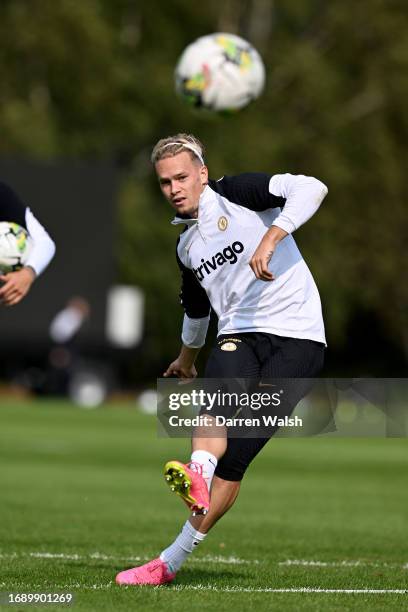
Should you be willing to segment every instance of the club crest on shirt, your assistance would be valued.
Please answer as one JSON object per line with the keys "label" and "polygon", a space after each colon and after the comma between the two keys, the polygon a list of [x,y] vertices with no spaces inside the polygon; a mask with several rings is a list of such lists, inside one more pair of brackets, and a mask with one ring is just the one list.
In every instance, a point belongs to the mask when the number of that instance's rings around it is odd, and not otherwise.
{"label": "club crest on shirt", "polygon": [[225,216],[221,216],[218,220],[218,228],[220,231],[224,231],[227,229],[228,225],[228,221],[226,217]]}

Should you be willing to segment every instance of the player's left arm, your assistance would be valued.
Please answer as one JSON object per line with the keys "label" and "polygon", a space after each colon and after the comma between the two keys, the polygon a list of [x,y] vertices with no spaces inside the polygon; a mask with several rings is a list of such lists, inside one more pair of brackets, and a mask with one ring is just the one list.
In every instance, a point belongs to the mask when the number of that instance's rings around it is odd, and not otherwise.
{"label": "player's left arm", "polygon": [[24,267],[20,270],[0,276],[0,280],[2,283],[0,290],[0,304],[8,306],[12,306],[17,304],[26,296],[37,276],[41,274],[48,265],[54,256],[55,252],[55,244],[45,229],[32,213],[29,208],[26,208],[25,215],[25,226],[33,241],[33,246],[30,254]]}
{"label": "player's left arm", "polygon": [[250,261],[250,266],[258,280],[271,281],[275,279],[268,266],[278,243],[289,234],[296,230],[313,216],[328,192],[327,186],[316,178],[300,175],[283,174],[271,176],[268,192],[274,196],[284,198],[285,204],[280,213],[262,239]]}

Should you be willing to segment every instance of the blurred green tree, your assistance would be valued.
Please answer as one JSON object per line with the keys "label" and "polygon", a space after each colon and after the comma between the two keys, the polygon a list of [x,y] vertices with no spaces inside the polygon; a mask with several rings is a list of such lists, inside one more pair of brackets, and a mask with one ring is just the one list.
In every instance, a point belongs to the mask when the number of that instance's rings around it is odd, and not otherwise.
{"label": "blurred green tree", "polygon": [[[195,132],[206,144],[212,177],[251,170],[313,174],[328,184],[330,194],[315,218],[295,235],[316,278],[322,295],[331,353],[346,351],[348,368],[358,364],[361,339],[356,331],[356,321],[367,320],[368,345],[377,348],[368,373],[387,374],[408,352],[406,259],[405,250],[407,231],[405,164],[408,122],[405,104],[408,94],[408,15],[403,1],[365,0],[351,6],[341,1],[228,0],[223,3],[208,0],[205,10],[186,0],[136,2],[129,0],[4,0],[0,5],[0,79],[0,153],[5,156],[114,158],[122,166],[123,178],[119,201],[120,237],[116,248],[121,280],[143,287],[147,295],[146,357],[153,368],[164,366],[178,351],[178,329],[182,316],[177,300],[179,280],[174,255],[177,230],[170,226],[171,212],[162,200],[149,163],[149,151],[158,138],[179,131]],[[263,55],[267,68],[267,87],[261,99],[242,112],[228,119],[192,113],[174,94],[173,69],[180,53],[195,37],[217,30],[234,32],[250,39]]]}

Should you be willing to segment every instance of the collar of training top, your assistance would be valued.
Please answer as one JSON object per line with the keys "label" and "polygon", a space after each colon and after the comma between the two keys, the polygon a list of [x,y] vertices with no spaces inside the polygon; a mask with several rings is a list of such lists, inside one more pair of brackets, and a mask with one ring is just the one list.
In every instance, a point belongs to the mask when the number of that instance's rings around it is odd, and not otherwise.
{"label": "collar of training top", "polygon": [[184,224],[190,227],[195,224],[199,221],[202,221],[206,219],[210,213],[214,203],[215,192],[207,184],[200,196],[198,208],[198,218],[192,218],[187,215],[180,214],[175,216],[171,223],[174,225],[180,224]]}

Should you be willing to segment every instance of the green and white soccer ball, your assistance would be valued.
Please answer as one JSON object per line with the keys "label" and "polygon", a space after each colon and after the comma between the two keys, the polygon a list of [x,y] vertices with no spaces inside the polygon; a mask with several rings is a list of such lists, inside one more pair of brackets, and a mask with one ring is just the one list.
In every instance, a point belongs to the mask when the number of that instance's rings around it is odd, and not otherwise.
{"label": "green and white soccer ball", "polygon": [[26,230],[18,224],[11,222],[0,222],[0,273],[3,274],[21,269],[27,260],[32,247],[32,240]]}
{"label": "green and white soccer ball", "polygon": [[223,33],[215,33],[197,39],[184,50],[177,64],[175,71],[176,90],[181,96],[185,100],[195,107],[217,112],[224,111],[236,111],[246,106],[253,100],[259,97],[263,90],[265,81],[265,69],[261,56],[251,44],[242,38],[233,34]]}

